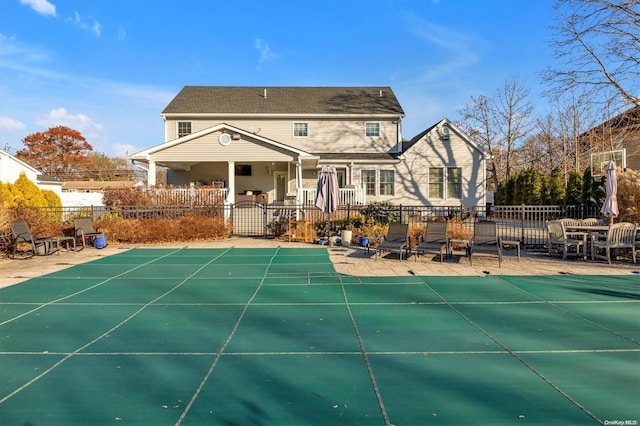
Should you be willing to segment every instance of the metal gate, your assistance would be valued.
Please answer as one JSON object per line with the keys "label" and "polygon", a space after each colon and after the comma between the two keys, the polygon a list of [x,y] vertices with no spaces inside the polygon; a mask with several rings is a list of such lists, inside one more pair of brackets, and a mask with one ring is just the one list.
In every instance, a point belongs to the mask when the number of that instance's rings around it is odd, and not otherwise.
{"label": "metal gate", "polygon": [[267,233],[266,209],[264,204],[252,201],[242,201],[232,205],[232,214],[233,234],[239,236],[266,237]]}

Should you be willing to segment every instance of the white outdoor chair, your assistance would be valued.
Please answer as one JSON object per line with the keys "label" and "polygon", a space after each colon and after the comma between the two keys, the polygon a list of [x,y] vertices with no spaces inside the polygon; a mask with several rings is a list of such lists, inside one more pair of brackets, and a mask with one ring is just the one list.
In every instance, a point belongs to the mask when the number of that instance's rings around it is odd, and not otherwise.
{"label": "white outdoor chair", "polygon": [[[613,224],[610,226],[605,240],[594,239],[592,242],[591,256],[593,261],[597,258],[607,260],[611,265],[612,256],[612,252],[620,254],[628,250],[630,251],[632,260],[635,265],[636,261],[636,239],[637,225],[632,223],[622,222]],[[599,253],[600,250],[604,251],[604,255]]]}
{"label": "white outdoor chair", "polygon": [[[548,239],[548,250],[550,255],[560,252],[562,253],[562,258],[566,259],[569,254],[586,258],[587,254],[587,241],[586,234],[583,233],[579,238],[567,235],[565,228],[560,220],[547,221]],[[571,252],[571,248],[575,248],[575,252]]]}

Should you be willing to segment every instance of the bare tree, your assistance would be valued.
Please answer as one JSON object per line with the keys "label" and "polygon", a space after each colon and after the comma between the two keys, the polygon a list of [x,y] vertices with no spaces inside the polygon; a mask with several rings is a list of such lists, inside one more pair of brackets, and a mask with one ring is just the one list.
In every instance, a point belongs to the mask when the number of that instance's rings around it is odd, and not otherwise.
{"label": "bare tree", "polygon": [[533,110],[533,105],[529,98],[529,90],[519,81],[515,79],[505,82],[504,86],[497,92],[493,99],[483,95],[476,97],[471,96],[471,102],[461,110],[462,122],[458,124],[471,138],[479,143],[489,155],[488,166],[488,178],[490,188],[496,189],[502,180],[509,177],[519,166],[515,163],[517,149],[523,144],[531,129],[531,117]]}
{"label": "bare tree", "polygon": [[640,106],[640,0],[558,0],[554,8],[557,13],[555,18],[554,37],[551,43],[559,62],[556,67],[547,69],[542,76],[551,86],[550,93],[558,97],[568,91],[583,91],[589,94],[592,100],[617,105],[619,110],[626,108],[630,105]]}

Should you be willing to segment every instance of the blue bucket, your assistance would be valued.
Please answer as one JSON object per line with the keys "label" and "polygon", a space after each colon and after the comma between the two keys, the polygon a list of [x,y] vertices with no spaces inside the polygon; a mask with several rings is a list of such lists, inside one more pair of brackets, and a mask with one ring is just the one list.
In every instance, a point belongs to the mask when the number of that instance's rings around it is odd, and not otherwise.
{"label": "blue bucket", "polygon": [[107,246],[107,238],[105,237],[96,237],[95,240],[95,248],[100,249],[101,249]]}
{"label": "blue bucket", "polygon": [[364,247],[368,247],[369,245],[369,239],[365,237],[360,237],[359,240],[359,246]]}

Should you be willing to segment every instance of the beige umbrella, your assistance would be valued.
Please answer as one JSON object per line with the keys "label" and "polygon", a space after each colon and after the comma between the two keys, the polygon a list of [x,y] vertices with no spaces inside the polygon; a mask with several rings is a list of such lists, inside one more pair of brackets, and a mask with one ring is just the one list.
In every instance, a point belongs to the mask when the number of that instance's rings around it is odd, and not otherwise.
{"label": "beige umbrella", "polygon": [[610,217],[610,222],[613,223],[613,218],[618,216],[619,213],[617,197],[617,183],[616,166],[614,161],[610,161],[607,167],[607,172],[605,185],[606,193],[606,198],[600,212],[606,217]]}
{"label": "beige umbrella", "polygon": [[329,213],[333,212],[337,209],[339,202],[339,192],[336,168],[332,166],[323,166],[318,178],[315,205],[324,213]]}

